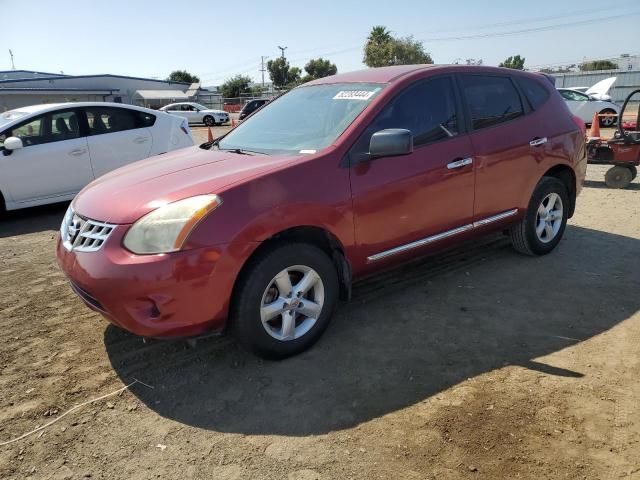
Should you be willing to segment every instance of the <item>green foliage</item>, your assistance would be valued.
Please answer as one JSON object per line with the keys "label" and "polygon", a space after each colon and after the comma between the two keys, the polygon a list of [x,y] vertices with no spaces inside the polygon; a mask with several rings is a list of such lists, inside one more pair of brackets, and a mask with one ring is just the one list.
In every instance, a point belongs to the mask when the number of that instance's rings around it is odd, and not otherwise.
{"label": "green foliage", "polygon": [[525,58],[518,55],[514,55],[516,56],[511,56],[507,58],[504,62],[500,63],[498,66],[512,69],[523,70],[524,68]]}
{"label": "green foliage", "polygon": [[415,40],[412,36],[401,38],[393,37],[389,31],[383,26],[374,26],[366,41],[364,48],[364,55],[363,62],[370,67],[379,67],[393,65],[426,64],[431,64],[433,61],[429,53],[425,52],[422,42]]}
{"label": "green foliage", "polygon": [[337,69],[336,65],[327,60],[320,58],[317,59],[312,59],[306,64],[304,68],[307,74],[303,77],[302,81],[305,82],[337,74]]}
{"label": "green foliage", "polygon": [[170,73],[167,79],[168,81],[190,83],[199,83],[200,81],[199,77],[195,75],[191,74],[185,70],[175,70]]}
{"label": "green foliage", "polygon": [[292,68],[286,58],[279,57],[275,59],[267,61],[267,68],[270,77],[275,87],[282,88],[287,86],[300,80],[300,70],[296,67]]}
{"label": "green foliage", "polygon": [[597,60],[595,61],[587,62],[580,65],[580,70],[584,71],[611,70],[618,69],[617,64],[608,60]]}
{"label": "green foliage", "polygon": [[568,65],[570,66],[562,67],[549,67],[540,69],[540,72],[548,74],[568,73],[573,71],[573,68],[575,68],[575,65]]}
{"label": "green foliage", "polygon": [[249,85],[251,82],[251,78],[247,76],[237,75],[229,79],[222,84],[220,88],[222,95],[227,98],[231,98],[240,97],[241,94],[248,93],[251,91]]}

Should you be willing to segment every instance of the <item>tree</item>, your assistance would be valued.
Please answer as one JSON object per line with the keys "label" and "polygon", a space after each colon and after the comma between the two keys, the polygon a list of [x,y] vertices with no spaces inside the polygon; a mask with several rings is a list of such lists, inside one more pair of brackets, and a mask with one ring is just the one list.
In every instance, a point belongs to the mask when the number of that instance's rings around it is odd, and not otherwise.
{"label": "tree", "polygon": [[286,58],[278,57],[277,59],[267,61],[267,68],[270,77],[275,87],[280,88],[293,85],[300,82],[301,70],[296,67],[290,67],[290,65]]}
{"label": "tree", "polygon": [[498,66],[512,69],[523,70],[524,68],[525,58],[518,55],[510,56],[503,62]]}
{"label": "tree", "polygon": [[613,62],[609,60],[594,60],[596,61],[587,62],[580,65],[580,70],[583,71],[610,70],[618,69],[618,65]]}
{"label": "tree", "polygon": [[321,58],[316,59],[312,59],[305,65],[304,69],[307,73],[301,81],[305,82],[337,74],[337,69],[336,65],[332,63],[328,60]]}
{"label": "tree", "polygon": [[366,41],[364,48],[364,55],[363,62],[370,67],[379,67],[392,65],[429,64],[434,63],[429,53],[425,52],[422,42],[415,40],[412,36],[401,38],[395,38],[391,34],[384,26],[374,26]]}
{"label": "tree", "polygon": [[200,81],[199,77],[195,75],[191,74],[185,70],[176,70],[171,72],[167,79],[169,81],[175,82],[194,83],[199,83]]}
{"label": "tree", "polygon": [[553,74],[568,73],[574,71],[575,65],[567,65],[569,66],[549,67],[548,67],[540,69],[540,73]]}
{"label": "tree", "polygon": [[241,96],[241,94],[250,92],[249,84],[251,83],[251,78],[247,76],[237,75],[227,80],[221,85],[220,89],[223,96],[227,98],[236,98]]}

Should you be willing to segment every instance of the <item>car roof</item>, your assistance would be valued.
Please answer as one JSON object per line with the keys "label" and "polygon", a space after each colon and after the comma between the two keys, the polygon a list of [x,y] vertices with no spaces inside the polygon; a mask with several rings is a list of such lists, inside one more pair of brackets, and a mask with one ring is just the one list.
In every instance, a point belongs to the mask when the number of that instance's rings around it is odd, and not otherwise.
{"label": "car roof", "polygon": [[416,65],[407,65],[373,68],[339,74],[322,78],[304,84],[302,86],[337,83],[392,83],[401,80],[408,76],[429,70],[440,70],[448,72],[486,73],[491,74],[504,74],[524,76],[539,78],[544,75],[542,74],[535,72],[528,72],[500,67],[459,65],[453,64],[418,64]]}
{"label": "car roof", "polygon": [[113,107],[124,108],[141,111],[153,112],[153,110],[133,105],[120,103],[108,102],[68,102],[64,103],[40,104],[15,108],[12,110],[24,112],[29,114],[33,114],[67,108],[88,107]]}

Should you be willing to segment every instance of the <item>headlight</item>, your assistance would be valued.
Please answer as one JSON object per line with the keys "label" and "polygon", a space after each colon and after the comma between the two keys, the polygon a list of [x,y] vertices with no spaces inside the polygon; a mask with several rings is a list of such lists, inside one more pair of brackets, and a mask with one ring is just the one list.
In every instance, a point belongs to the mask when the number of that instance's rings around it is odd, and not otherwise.
{"label": "headlight", "polygon": [[125,247],[132,252],[138,254],[152,254],[173,252],[181,249],[188,236],[196,225],[211,211],[218,207],[222,202],[221,198],[216,195],[200,195],[167,204],[147,214],[134,223],[126,234],[123,242]]}

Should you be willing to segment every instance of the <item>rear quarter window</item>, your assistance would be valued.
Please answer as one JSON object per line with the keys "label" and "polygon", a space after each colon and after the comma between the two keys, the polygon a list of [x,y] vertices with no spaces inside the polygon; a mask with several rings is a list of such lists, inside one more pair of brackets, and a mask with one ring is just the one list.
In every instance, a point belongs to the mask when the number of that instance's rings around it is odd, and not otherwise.
{"label": "rear quarter window", "polygon": [[517,82],[524,93],[532,109],[536,110],[542,106],[549,99],[550,95],[548,89],[537,80],[525,77],[517,78]]}
{"label": "rear quarter window", "polygon": [[149,127],[153,126],[156,120],[156,116],[152,114],[144,112],[138,112],[138,121],[141,127]]}

